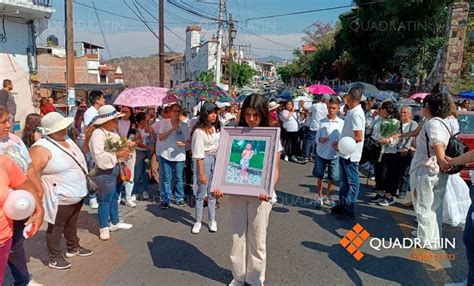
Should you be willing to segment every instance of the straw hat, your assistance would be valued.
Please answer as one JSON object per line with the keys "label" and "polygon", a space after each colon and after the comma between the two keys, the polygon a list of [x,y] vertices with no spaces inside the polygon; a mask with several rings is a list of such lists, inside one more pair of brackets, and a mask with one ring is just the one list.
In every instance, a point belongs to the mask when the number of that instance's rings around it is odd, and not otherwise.
{"label": "straw hat", "polygon": [[69,127],[74,121],[74,118],[70,118],[70,117],[67,118],[57,112],[50,112],[43,117],[41,121],[41,127],[42,131],[45,135],[49,135],[65,129]]}
{"label": "straw hat", "polygon": [[280,106],[279,105],[277,102],[273,101],[269,103],[269,111],[275,110],[276,109]]}
{"label": "straw hat", "polygon": [[105,105],[101,107],[100,107],[98,111],[98,115],[93,119],[93,124],[96,125],[101,125],[111,120],[125,116],[123,113],[121,113],[117,112],[113,105]]}

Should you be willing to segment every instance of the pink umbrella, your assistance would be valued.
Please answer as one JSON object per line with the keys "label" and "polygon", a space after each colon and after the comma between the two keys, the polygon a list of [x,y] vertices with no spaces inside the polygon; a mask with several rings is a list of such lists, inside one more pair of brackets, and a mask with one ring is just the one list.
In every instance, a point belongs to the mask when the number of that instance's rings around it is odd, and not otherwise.
{"label": "pink umbrella", "polygon": [[175,103],[179,102],[179,98],[175,95],[169,92],[168,93],[162,100],[162,104],[164,105],[168,104]]}
{"label": "pink umbrella", "polygon": [[408,98],[411,99],[416,99],[418,98],[423,99],[428,95],[431,93],[416,93],[412,95]]}
{"label": "pink umbrella", "polygon": [[144,87],[128,88],[121,92],[115,101],[113,105],[119,105],[126,106],[134,108],[137,107],[160,106],[163,104],[163,100],[167,95],[168,88],[145,86]]}
{"label": "pink umbrella", "polygon": [[316,84],[308,87],[309,92],[313,94],[336,94],[336,93],[333,89],[328,86],[320,84]]}

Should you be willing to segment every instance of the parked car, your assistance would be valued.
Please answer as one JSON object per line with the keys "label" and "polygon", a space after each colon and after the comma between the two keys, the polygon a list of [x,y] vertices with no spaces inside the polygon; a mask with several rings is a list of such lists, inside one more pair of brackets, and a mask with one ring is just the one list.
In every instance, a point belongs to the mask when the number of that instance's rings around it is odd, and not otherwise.
{"label": "parked car", "polygon": [[[470,148],[468,149],[474,149],[474,111],[460,111],[458,114],[458,120],[460,128],[460,133],[458,137],[461,140]],[[470,183],[471,179],[468,171],[474,171],[474,163],[469,163],[465,169],[461,171],[461,176],[466,182]]]}

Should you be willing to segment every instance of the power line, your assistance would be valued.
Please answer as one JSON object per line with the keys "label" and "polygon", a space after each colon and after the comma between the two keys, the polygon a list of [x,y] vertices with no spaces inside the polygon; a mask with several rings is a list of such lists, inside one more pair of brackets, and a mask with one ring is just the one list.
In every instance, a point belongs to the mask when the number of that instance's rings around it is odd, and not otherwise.
{"label": "power line", "polygon": [[[127,0],[123,0],[123,2],[129,9],[131,11],[137,16],[140,20],[148,29],[157,39],[159,39],[158,35],[154,32],[152,28],[149,26],[147,21],[145,20],[147,19],[141,19],[140,17],[126,1]],[[165,43],[166,48],[173,52],[173,49],[172,49]]]}
{"label": "power line", "polygon": [[120,14],[105,10],[97,8],[95,8],[92,6],[75,1],[73,1],[75,4],[92,9],[108,14],[113,15],[124,18],[135,21],[141,22],[141,20],[135,18]]}
{"label": "power line", "polygon": [[[317,9],[302,11],[288,13],[272,15],[258,17],[248,18],[246,22],[254,20],[264,19],[280,17],[298,15],[312,13],[325,11],[342,9],[347,8],[351,8],[354,6],[352,5],[343,5],[345,6],[340,6],[332,7]],[[377,1],[359,4],[362,5],[366,5],[384,3],[385,1],[383,0],[381,1]]]}
{"label": "power line", "polygon": [[107,53],[109,57],[109,59],[112,58],[111,55],[109,46],[107,41],[101,24],[100,21],[99,17],[98,12],[95,5],[95,0],[92,0],[92,4],[94,8],[95,15],[98,23],[101,34],[106,48]]}
{"label": "power line", "polygon": [[265,37],[253,32],[250,30],[243,27],[240,27],[244,30],[258,37],[268,41],[276,44],[282,46],[289,47],[293,49],[297,48],[286,44],[283,44],[279,42],[273,40]]}

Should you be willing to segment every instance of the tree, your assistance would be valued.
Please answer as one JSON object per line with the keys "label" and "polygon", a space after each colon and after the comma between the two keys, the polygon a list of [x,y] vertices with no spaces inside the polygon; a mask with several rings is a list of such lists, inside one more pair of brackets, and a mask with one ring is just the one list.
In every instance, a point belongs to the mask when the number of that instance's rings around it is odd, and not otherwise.
{"label": "tree", "polygon": [[199,81],[204,82],[214,82],[215,78],[215,75],[213,70],[208,70],[210,71],[201,72],[199,75]]}
{"label": "tree", "polygon": [[474,62],[474,40],[470,38],[474,36],[474,18],[470,17],[468,21],[467,37],[466,37],[464,53],[463,60],[463,67],[461,72],[461,76],[455,87],[454,92],[458,93],[463,91],[470,90],[474,90],[474,80],[472,75]]}
{"label": "tree", "polygon": [[[336,36],[336,48],[350,53],[356,65],[366,80],[372,81],[389,70],[398,70],[407,63],[399,61],[396,57],[401,51],[418,46],[429,38],[443,37],[444,31],[443,26],[446,21],[447,5],[451,0],[418,0],[408,1],[388,0],[378,3],[374,3],[370,0],[355,0],[358,9],[340,16],[341,30]],[[428,65],[427,60],[421,60],[422,65]],[[427,43],[425,48],[432,45]]]}
{"label": "tree", "polygon": [[257,73],[246,63],[239,64],[234,62],[232,66],[232,83],[238,87],[242,87],[250,83],[252,77]]}
{"label": "tree", "polygon": [[285,65],[287,66],[282,66],[277,68],[277,72],[280,76],[282,80],[285,84],[289,84],[291,80],[292,76],[291,72],[290,67],[289,65]]}

